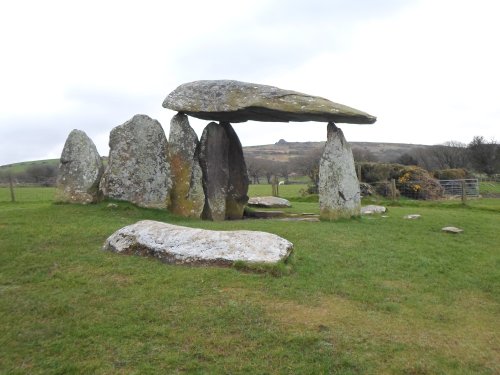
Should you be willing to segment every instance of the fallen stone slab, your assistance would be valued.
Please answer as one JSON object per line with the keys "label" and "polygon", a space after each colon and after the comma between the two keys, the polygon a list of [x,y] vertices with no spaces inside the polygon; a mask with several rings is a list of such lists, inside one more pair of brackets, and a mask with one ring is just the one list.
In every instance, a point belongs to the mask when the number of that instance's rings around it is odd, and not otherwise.
{"label": "fallen stone slab", "polygon": [[103,250],[124,254],[154,257],[166,263],[183,264],[197,264],[230,265],[237,261],[242,261],[254,263],[275,263],[288,257],[293,248],[293,244],[287,240],[274,234],[255,231],[218,231],[190,228],[149,220],[144,220],[120,229],[110,236],[105,242]]}
{"label": "fallen stone slab", "polygon": [[320,222],[320,221],[319,217],[285,217],[287,218],[276,219],[279,221],[297,221],[314,222]]}
{"label": "fallen stone slab", "polygon": [[365,206],[361,207],[361,214],[364,215],[368,215],[375,214],[384,213],[388,210],[383,206],[375,205],[367,205],[369,206]]}
{"label": "fallen stone slab", "polygon": [[409,220],[414,220],[422,218],[420,214],[408,214],[410,215],[406,215],[402,218]]}
{"label": "fallen stone slab", "polygon": [[312,121],[363,124],[371,124],[376,121],[376,117],[350,107],[319,97],[288,90],[284,90],[276,87],[232,80],[203,80],[183,84],[170,93],[163,102],[163,107],[205,120],[236,123],[250,120],[267,122]]}
{"label": "fallen stone slab", "polygon": [[249,198],[247,205],[256,207],[277,208],[287,208],[292,207],[290,203],[287,199],[271,196],[265,196],[263,197],[255,197]]}
{"label": "fallen stone slab", "polygon": [[286,216],[285,212],[284,211],[270,210],[265,211],[253,210],[246,210],[245,212],[245,216],[247,217],[261,219],[265,219],[280,218]]}
{"label": "fallen stone slab", "polygon": [[446,227],[443,227],[441,230],[444,232],[456,234],[458,233],[462,233],[463,231],[464,230],[456,227],[450,226]]}

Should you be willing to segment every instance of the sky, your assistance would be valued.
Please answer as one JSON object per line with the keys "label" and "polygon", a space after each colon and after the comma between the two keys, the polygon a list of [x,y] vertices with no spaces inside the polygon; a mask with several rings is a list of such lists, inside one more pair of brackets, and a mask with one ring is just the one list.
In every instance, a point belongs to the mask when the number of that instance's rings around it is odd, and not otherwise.
{"label": "sky", "polygon": [[[82,129],[93,140],[102,156],[109,154],[109,131],[138,114],[145,114],[161,122],[168,138],[170,121],[175,113],[162,107],[163,99],[180,84],[203,79],[230,79],[269,85],[319,96],[369,113],[379,118],[374,125],[339,124],[348,141],[426,144],[439,144],[449,141],[468,143],[477,135],[500,141],[500,51],[498,47],[500,4],[499,0],[224,0],[142,1],[116,0],[8,0],[0,2],[0,165],[24,161],[59,157],[71,129]],[[233,125],[244,146],[270,144],[282,139],[289,141],[326,141],[326,124],[314,122],[296,123],[268,123],[248,122]],[[190,118],[191,125],[200,137],[207,121]]]}

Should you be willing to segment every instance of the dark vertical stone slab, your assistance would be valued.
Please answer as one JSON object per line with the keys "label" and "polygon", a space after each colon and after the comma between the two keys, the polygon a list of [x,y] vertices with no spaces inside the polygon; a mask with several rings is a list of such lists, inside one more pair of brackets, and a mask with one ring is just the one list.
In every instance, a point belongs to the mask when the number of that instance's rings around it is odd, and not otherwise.
{"label": "dark vertical stone slab", "polygon": [[220,123],[224,128],[229,141],[228,161],[229,176],[226,203],[226,219],[241,219],[243,216],[244,207],[248,201],[248,189],[249,181],[241,143],[238,137],[230,123]]}
{"label": "dark vertical stone slab", "polygon": [[226,215],[226,200],[228,188],[229,176],[229,165],[228,161],[229,145],[229,140],[224,126],[214,122],[210,122],[205,128],[200,139],[200,164],[203,176],[203,188],[205,195],[205,203],[202,215],[203,219],[220,221],[225,219]]}
{"label": "dark vertical stone slab", "polygon": [[197,135],[190,125],[186,115],[178,113],[172,119],[170,124],[169,147],[170,162],[172,181],[169,210],[180,216],[200,218],[205,202],[205,197],[202,184],[202,174],[199,159],[199,143]]}
{"label": "dark vertical stone slab", "polygon": [[359,182],[357,178],[352,151],[341,130],[334,123],[330,122],[327,128],[327,141],[320,161],[319,174],[319,186],[320,218],[324,220],[334,220],[342,218],[348,218],[360,215],[360,211],[361,207]]}

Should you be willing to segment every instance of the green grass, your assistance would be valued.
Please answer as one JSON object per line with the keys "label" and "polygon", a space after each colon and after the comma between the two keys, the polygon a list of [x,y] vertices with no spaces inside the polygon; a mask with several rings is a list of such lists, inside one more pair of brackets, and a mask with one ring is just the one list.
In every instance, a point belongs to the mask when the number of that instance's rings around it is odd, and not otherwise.
{"label": "green grass", "polygon": [[[307,189],[307,184],[291,184],[289,185],[282,185],[278,186],[279,192],[279,197],[287,199],[301,196],[301,190]],[[249,185],[249,189],[248,194],[250,197],[265,196],[272,196],[272,186],[268,184],[253,184]]]}
{"label": "green grass", "polygon": [[[51,187],[15,187],[14,192],[15,202],[38,202],[42,201],[51,202],[54,198],[55,188]],[[11,202],[11,190],[7,187],[0,187],[0,202]]]}
{"label": "green grass", "polygon": [[[107,373],[282,374],[497,374],[500,370],[500,269],[499,242],[500,208],[494,199],[473,201],[465,207],[458,202],[430,203],[401,201],[398,206],[389,207],[388,217],[376,216],[332,223],[282,222],[271,220],[248,220],[225,222],[205,222],[180,218],[161,211],[143,209],[119,201],[118,208],[108,208],[106,203],[95,205],[55,205],[48,202],[0,203],[0,373],[11,374]],[[117,229],[143,219],[159,220],[181,225],[221,230],[243,229],[268,231],[289,239],[295,246],[292,263],[278,273],[249,270],[243,265],[231,268],[172,266],[150,259],[113,254],[100,250],[104,240]],[[440,229],[449,224],[465,229],[461,235],[444,234]],[[300,202],[306,212],[316,209],[317,203]],[[403,215],[421,213],[421,220],[402,220]]]}
{"label": "green grass", "polygon": [[491,196],[500,197],[500,182],[492,181],[481,181],[480,184],[479,190],[481,195],[486,196]]}

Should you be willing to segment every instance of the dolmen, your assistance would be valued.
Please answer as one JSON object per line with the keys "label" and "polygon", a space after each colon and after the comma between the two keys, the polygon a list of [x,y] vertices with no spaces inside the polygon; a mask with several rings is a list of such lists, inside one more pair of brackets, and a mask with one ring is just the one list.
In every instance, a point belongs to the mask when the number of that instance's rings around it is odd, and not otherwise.
{"label": "dolmen", "polygon": [[[352,151],[337,123],[372,124],[376,121],[375,117],[359,110],[318,97],[270,86],[231,80],[202,80],[183,84],[170,93],[163,102],[163,107],[178,112],[177,116],[190,116],[210,121],[204,131],[199,144],[193,154],[198,156],[201,169],[203,191],[205,196],[202,218],[212,220],[237,219],[242,218],[245,205],[248,201],[248,179],[241,144],[231,124],[249,121],[280,122],[301,121],[327,122],[327,140],[320,163],[319,184],[320,218],[324,220],[333,220],[358,216],[361,212],[361,199],[359,185],[355,170]],[[172,202],[184,197],[171,196]],[[188,125],[183,127],[187,133],[191,131]],[[191,179],[190,185],[195,186]]]}
{"label": "dolmen", "polygon": [[[163,107],[178,112],[171,120],[169,141],[159,122],[145,115],[137,115],[111,131],[109,157],[105,170],[93,142],[83,132],[75,130],[69,136],[61,157],[57,199],[62,202],[79,203],[90,203],[98,201],[103,197],[132,202],[142,207],[166,209],[180,216],[215,220],[242,219],[249,200],[248,193],[249,180],[241,143],[231,124],[249,121],[280,122],[306,122],[311,121],[327,123],[327,138],[319,168],[319,187],[320,219],[333,220],[361,215],[359,182],[356,175],[352,151],[337,123],[373,124],[377,118],[362,111],[318,97],[275,87],[231,80],[203,80],[183,84],[170,93],[163,102]],[[199,140],[189,123],[189,116],[209,121]]]}

